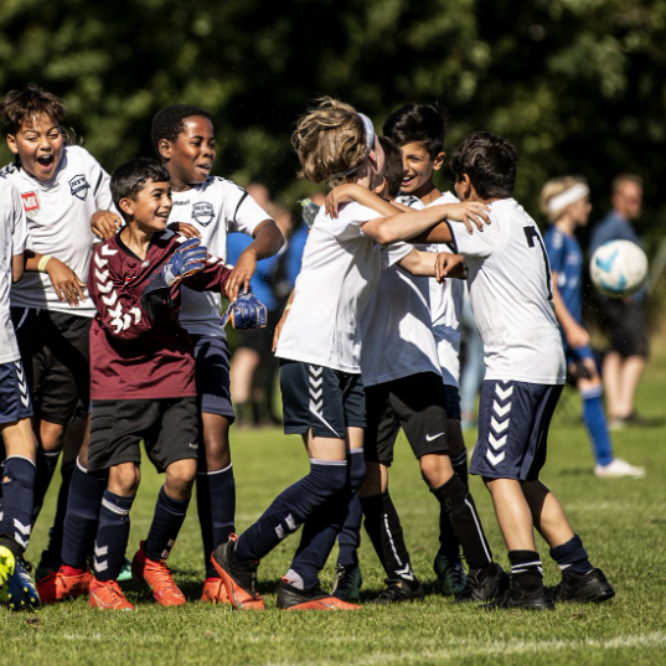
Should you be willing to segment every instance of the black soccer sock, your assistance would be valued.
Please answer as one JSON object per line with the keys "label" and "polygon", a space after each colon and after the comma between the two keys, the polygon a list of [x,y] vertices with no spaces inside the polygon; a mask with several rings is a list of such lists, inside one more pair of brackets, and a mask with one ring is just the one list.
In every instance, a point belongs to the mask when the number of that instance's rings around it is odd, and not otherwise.
{"label": "black soccer sock", "polygon": [[97,532],[102,502],[108,481],[108,472],[88,472],[77,461],[71,479],[63,528],[61,556],[62,563],[71,567],[81,570],[85,569],[87,557],[93,553],[95,536]]}
{"label": "black soccer sock", "polygon": [[525,591],[532,592],[536,591],[543,587],[543,570],[539,555],[536,551],[513,550],[509,552],[509,559],[512,567],[511,572],[511,577],[512,585],[519,587]]}
{"label": "black soccer sock", "polygon": [[[457,559],[460,555],[460,543],[456,535],[447,512],[443,504],[440,507],[440,513],[439,526],[440,530],[439,537],[440,545],[438,554],[446,557],[450,560]],[[465,451],[450,460],[455,474],[459,476],[466,486],[468,486],[467,457],[467,452]]]}
{"label": "black soccer sock", "polygon": [[28,548],[32,527],[32,508],[36,475],[36,467],[33,462],[21,456],[11,456],[6,459],[2,478],[3,496],[3,515],[0,521],[0,534],[9,538],[20,547],[21,552]]}
{"label": "black soccer sock", "polygon": [[206,578],[215,578],[219,577],[211,561],[211,554],[216,547],[228,541],[229,535],[235,531],[234,525],[236,498],[234,477],[232,463],[223,469],[214,472],[202,471],[197,474],[196,490],[198,514],[203,543],[206,572]]}
{"label": "black soccer sock", "polygon": [[61,485],[59,491],[53,525],[49,531],[49,541],[46,549],[42,552],[39,566],[46,569],[55,570],[62,564],[61,555],[63,539],[64,520],[66,514],[71,481],[75,466],[75,462],[70,462],[61,464]]}
{"label": "black soccer sock", "polygon": [[51,482],[54,473],[57,467],[58,461],[61,451],[45,451],[40,448],[37,452],[37,474],[35,482],[32,515],[32,520],[33,526],[36,521],[41,511],[45,497]]}
{"label": "black soccer sock", "polygon": [[414,585],[418,582],[412,570],[408,551],[405,544],[399,516],[390,496],[387,490],[384,494],[360,498],[365,518],[365,527],[378,557],[389,579],[406,581],[409,585]]}
{"label": "black soccer sock", "polygon": [[130,512],[135,496],[125,497],[114,494],[108,490],[104,490],[99,517],[99,522],[94,547],[94,565],[95,577],[100,581],[117,580],[123,565],[130,531]]}
{"label": "black soccer sock", "polygon": [[492,564],[492,558],[491,551],[484,533],[480,518],[477,513],[473,499],[464,483],[459,476],[454,475],[451,479],[438,488],[431,490],[447,513],[454,531],[461,545],[466,560],[471,569],[482,569]]}
{"label": "black soccer sock", "polygon": [[171,497],[167,494],[163,485],[160,491],[157,500],[153,519],[148,536],[145,542],[145,554],[152,560],[163,560],[167,559],[179,533],[186,516],[189,500],[178,500]]}
{"label": "black soccer sock", "polygon": [[366,467],[362,448],[350,450],[349,463],[349,470],[352,494],[346,518],[338,537],[339,550],[337,563],[345,566],[358,564],[358,549],[360,545],[360,534],[362,519],[362,509],[358,491],[365,477]]}
{"label": "black soccer sock", "polygon": [[567,542],[550,550],[550,556],[557,562],[562,574],[584,574],[593,569],[593,565],[590,563],[587,552],[583,545],[582,541],[578,535],[574,535],[574,537]]}
{"label": "black soccer sock", "polygon": [[236,557],[240,564],[259,560],[269,553],[282,539],[294,532],[321,506],[344,489],[347,483],[347,461],[336,461],[311,460],[311,470],[307,475],[281,493],[273,502],[259,519],[238,538],[236,546]]}

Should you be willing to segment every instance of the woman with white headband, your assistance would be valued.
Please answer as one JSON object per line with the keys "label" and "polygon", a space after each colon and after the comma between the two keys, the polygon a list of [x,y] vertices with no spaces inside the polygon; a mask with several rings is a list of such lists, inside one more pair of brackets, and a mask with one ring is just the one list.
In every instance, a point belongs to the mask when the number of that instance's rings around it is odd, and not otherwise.
{"label": "woman with white headband", "polygon": [[541,208],[552,224],[544,236],[545,243],[553,275],[553,300],[556,314],[561,330],[566,354],[569,377],[575,382],[583,400],[583,414],[595,457],[594,474],[600,478],[641,477],[645,475],[645,468],[633,466],[614,456],[603,405],[602,386],[591,347],[589,334],[582,324],[582,282],[583,254],[575,236],[576,228],[586,225],[591,211],[589,187],[582,178],[565,176],[548,181],[541,191]]}
{"label": "woman with white headband", "polygon": [[[414,274],[434,276],[436,255],[416,251],[410,244],[398,243],[382,250],[383,245],[410,238],[449,216],[483,225],[485,206],[453,205],[402,221],[403,213],[385,218],[376,211],[356,203],[347,204],[334,220],[322,208],[313,223],[304,252],[301,272],[287,307],[290,312],[280,333],[276,354],[280,360],[280,379],[285,433],[302,435],[310,461],[310,472],[279,495],[256,523],[213,553],[213,562],[227,589],[229,599],[236,608],[263,609],[264,604],[256,589],[256,565],[284,538],[303,526],[300,545],[289,569],[279,585],[277,607],[292,610],[360,609],[321,590],[318,578],[346,516],[347,505],[366,474],[362,451],[365,420],[365,399],[360,373],[360,338],[357,324],[380,276],[382,263],[397,263]],[[301,176],[315,183],[325,182],[330,186],[353,182],[371,190],[383,184],[384,154],[370,119],[346,104],[328,97],[319,100],[316,107],[300,119],[292,139],[302,167]],[[452,265],[451,255],[440,254],[440,266]]]}

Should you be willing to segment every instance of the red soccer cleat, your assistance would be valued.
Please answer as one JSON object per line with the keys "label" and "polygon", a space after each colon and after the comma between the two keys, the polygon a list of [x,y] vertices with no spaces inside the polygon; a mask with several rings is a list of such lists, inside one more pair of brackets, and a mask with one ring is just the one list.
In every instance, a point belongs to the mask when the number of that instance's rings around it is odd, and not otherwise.
{"label": "red soccer cleat", "polygon": [[201,599],[202,602],[216,604],[230,604],[224,581],[220,578],[207,578],[204,584]]}
{"label": "red soccer cleat", "polygon": [[93,577],[91,573],[87,570],[82,570],[73,568],[63,564],[56,573],[51,572],[37,582],[37,587],[40,598],[43,604],[51,604],[68,599],[72,599],[88,593],[90,584]]}
{"label": "red soccer cleat", "polygon": [[361,606],[344,601],[325,592],[317,585],[304,590],[295,587],[290,584],[286,578],[282,578],[278,590],[277,605],[280,610],[295,611],[309,610],[328,611],[337,610],[352,611],[361,610]]}
{"label": "red soccer cleat", "polygon": [[100,581],[93,577],[90,584],[89,607],[104,610],[135,610],[134,606],[126,600],[126,599],[116,580],[104,581]]}
{"label": "red soccer cleat", "polygon": [[132,572],[135,579],[148,585],[151,589],[154,597],[158,604],[167,607],[185,605],[186,601],[185,597],[174,581],[170,569],[163,560],[153,560],[147,557],[144,547],[145,542],[141,542],[139,551],[135,554],[132,563]]}
{"label": "red soccer cleat", "polygon": [[228,542],[217,547],[212,555],[211,560],[216,570],[225,584],[228,599],[234,608],[241,610],[265,610],[265,605],[260,595],[256,590],[256,563],[245,565],[238,563],[235,557],[235,551],[237,535],[231,534]]}

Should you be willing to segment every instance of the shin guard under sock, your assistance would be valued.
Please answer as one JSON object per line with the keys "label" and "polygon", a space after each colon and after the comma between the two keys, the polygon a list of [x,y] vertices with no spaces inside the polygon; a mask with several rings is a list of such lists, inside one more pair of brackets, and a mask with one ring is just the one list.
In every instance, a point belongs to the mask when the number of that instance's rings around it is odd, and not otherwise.
{"label": "shin guard under sock", "polygon": [[41,553],[40,568],[55,570],[62,564],[61,556],[63,537],[64,521],[67,508],[69,491],[74,470],[76,465],[73,461],[61,464],[61,482],[56,507],[56,511],[53,524],[49,531],[49,539],[47,548]]}
{"label": "shin guard under sock", "polygon": [[[450,560],[457,559],[460,555],[460,544],[454,530],[447,512],[444,505],[440,505],[440,513],[439,526],[440,530],[439,537],[440,545],[438,554],[446,557]],[[465,449],[464,451],[454,458],[451,458],[451,463],[455,474],[468,486],[467,453]]]}
{"label": "shin guard under sock", "polygon": [[197,474],[196,490],[198,514],[203,543],[206,572],[206,578],[219,577],[211,562],[211,554],[216,547],[228,541],[229,535],[236,530],[234,526],[236,497],[232,463],[221,470],[210,472],[202,471]]}
{"label": "shin guard under sock", "polygon": [[32,510],[34,491],[34,486],[37,473],[35,463],[23,456],[10,456],[5,462],[2,478],[3,498],[3,515],[0,521],[0,535],[10,538],[13,542],[19,546],[22,553],[28,546],[32,528]]}
{"label": "shin guard under sock", "polygon": [[123,565],[130,529],[130,512],[135,496],[125,497],[114,494],[108,490],[104,491],[99,517],[99,522],[94,547],[94,565],[95,577],[100,581],[117,580]]}
{"label": "shin guard under sock", "polygon": [[40,448],[37,452],[37,474],[35,482],[34,496],[32,514],[32,520],[33,526],[36,521],[41,511],[43,503],[57,465],[61,451],[45,451]]}
{"label": "shin guard under sock", "polygon": [[352,494],[346,518],[338,537],[339,550],[337,562],[342,565],[358,564],[358,549],[360,545],[360,534],[362,519],[362,509],[358,491],[365,477],[366,467],[362,448],[350,450],[349,463],[350,489]]}
{"label": "shin guard under sock", "polygon": [[179,533],[186,516],[189,500],[178,500],[171,497],[167,494],[163,485],[160,491],[157,500],[152,524],[144,547],[147,557],[153,560],[163,560],[167,559]]}
{"label": "shin guard under sock", "polygon": [[464,483],[458,476],[454,475],[451,479],[438,488],[431,490],[445,510],[450,520],[454,531],[461,545],[466,560],[471,569],[482,569],[492,564],[492,555],[482,527],[481,521],[476,510],[473,499]]}

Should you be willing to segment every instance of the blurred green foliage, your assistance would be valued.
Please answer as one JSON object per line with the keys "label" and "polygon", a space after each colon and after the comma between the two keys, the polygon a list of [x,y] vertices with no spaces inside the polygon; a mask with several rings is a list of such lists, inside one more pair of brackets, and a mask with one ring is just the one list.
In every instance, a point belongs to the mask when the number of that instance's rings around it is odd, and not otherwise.
{"label": "blurred green foliage", "polygon": [[[607,210],[609,181],[619,172],[638,172],[646,181],[646,211],[643,230],[653,250],[666,231],[666,207],[658,179],[663,170],[666,138],[666,0],[572,0],[285,0],[273,3],[257,0],[105,0],[3,0],[0,4],[0,93],[33,81],[65,98],[69,110],[67,122],[85,137],[87,146],[109,170],[135,155],[152,153],[148,133],[152,115],[163,105],[184,101],[205,106],[215,118],[219,147],[217,172],[244,182],[256,178],[289,203],[312,188],[295,179],[297,164],[288,142],[296,119],[317,95],[330,94],[349,101],[381,123],[388,112],[409,101],[438,101],[449,111],[448,151],[468,132],[482,128],[504,135],[517,144],[521,158],[516,196],[536,215],[539,188],[546,178],[565,173],[583,174],[593,187],[594,220]],[[3,148],[0,157],[7,162],[10,154]],[[445,173],[440,186],[449,187]]]}

